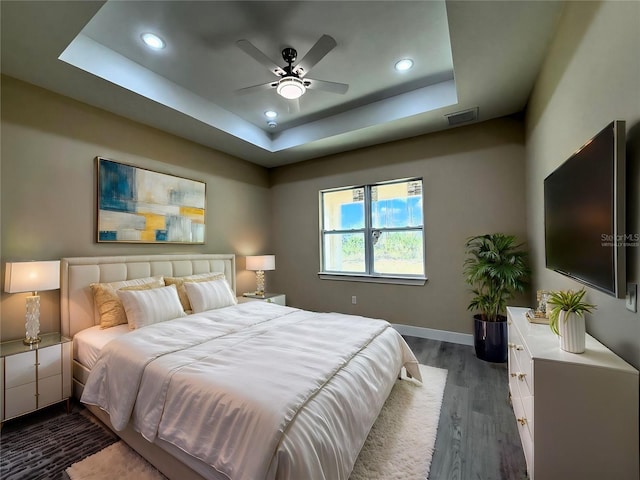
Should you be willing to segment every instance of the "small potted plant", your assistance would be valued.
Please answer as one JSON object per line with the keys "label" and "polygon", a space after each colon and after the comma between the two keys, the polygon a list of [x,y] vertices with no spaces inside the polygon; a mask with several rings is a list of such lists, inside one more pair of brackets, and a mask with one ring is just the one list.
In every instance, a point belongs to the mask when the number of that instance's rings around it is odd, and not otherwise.
{"label": "small potted plant", "polygon": [[576,292],[571,290],[551,292],[547,301],[550,308],[549,319],[549,324],[551,329],[560,339],[560,348],[568,352],[575,353],[583,353],[585,350],[585,342],[586,332],[584,315],[593,311],[597,306],[587,303],[583,300],[586,293],[584,288]]}
{"label": "small potted plant", "polygon": [[476,354],[479,358],[486,361],[502,363],[507,361],[507,326],[504,312],[506,304],[516,293],[525,291],[530,272],[527,263],[527,253],[521,249],[522,244],[517,244],[515,236],[498,233],[474,236],[468,239],[465,245],[468,257],[464,264],[464,273],[466,281],[472,288],[474,296],[467,309],[481,312],[474,315],[474,342]]}

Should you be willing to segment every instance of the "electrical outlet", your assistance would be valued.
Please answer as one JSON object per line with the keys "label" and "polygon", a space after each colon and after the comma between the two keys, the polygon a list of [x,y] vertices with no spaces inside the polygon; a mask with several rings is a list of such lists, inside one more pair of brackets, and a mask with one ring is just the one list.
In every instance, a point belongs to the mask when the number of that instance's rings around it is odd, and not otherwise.
{"label": "electrical outlet", "polygon": [[358,304],[357,303],[357,298],[355,295],[351,297],[351,303],[354,305]]}
{"label": "electrical outlet", "polygon": [[637,312],[637,284],[633,283],[627,283],[626,298],[626,308],[633,312]]}

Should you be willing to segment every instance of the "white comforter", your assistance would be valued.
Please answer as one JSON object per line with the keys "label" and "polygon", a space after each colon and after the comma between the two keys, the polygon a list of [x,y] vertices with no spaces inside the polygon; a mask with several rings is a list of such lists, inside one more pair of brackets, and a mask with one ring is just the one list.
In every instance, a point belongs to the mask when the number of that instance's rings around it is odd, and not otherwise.
{"label": "white comforter", "polygon": [[107,344],[88,378],[81,402],[98,406],[108,413],[114,427],[120,431],[130,422],[149,442],[159,437],[211,466],[219,474],[233,480],[254,480],[347,479],[359,451],[402,366],[413,376],[420,379],[417,361],[403,339],[387,322],[339,314],[320,314],[259,302],[251,302],[144,327]]}

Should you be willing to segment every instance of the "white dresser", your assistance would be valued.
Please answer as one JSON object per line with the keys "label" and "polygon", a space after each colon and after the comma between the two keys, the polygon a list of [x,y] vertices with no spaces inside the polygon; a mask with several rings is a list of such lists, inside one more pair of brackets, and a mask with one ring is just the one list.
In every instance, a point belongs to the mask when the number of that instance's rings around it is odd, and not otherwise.
{"label": "white dresser", "polygon": [[639,372],[588,334],[585,353],[573,354],[560,350],[558,337],[551,332],[549,326],[529,323],[525,315],[527,309],[508,307],[509,358],[509,386],[513,408],[526,459],[530,480],[593,479],[639,480]]}

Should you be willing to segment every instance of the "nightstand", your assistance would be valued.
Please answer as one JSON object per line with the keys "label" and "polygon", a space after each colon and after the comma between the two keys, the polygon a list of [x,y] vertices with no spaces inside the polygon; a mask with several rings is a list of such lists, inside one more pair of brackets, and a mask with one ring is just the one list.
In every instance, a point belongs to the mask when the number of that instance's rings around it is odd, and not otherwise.
{"label": "nightstand", "polygon": [[42,341],[37,344],[26,345],[20,340],[0,343],[0,418],[1,422],[26,414],[47,406],[66,400],[69,412],[69,401],[72,389],[71,372],[71,356],[72,344],[70,339],[57,333],[41,334]]}
{"label": "nightstand", "polygon": [[260,296],[250,293],[244,293],[242,297],[238,297],[238,303],[243,303],[251,301],[262,301],[270,303],[286,306],[286,295],[277,293],[265,293],[264,296]]}

